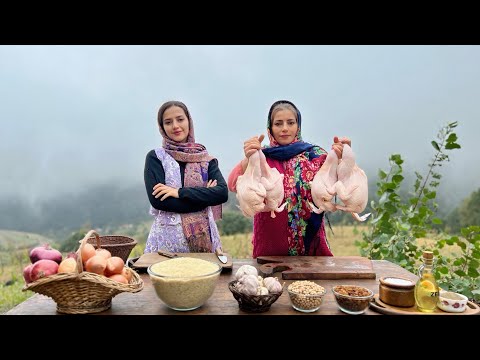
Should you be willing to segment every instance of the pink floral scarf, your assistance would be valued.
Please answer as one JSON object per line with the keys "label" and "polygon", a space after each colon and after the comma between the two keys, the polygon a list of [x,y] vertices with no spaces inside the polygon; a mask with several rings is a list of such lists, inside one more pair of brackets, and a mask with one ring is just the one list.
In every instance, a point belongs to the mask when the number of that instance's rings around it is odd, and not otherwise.
{"label": "pink floral scarf", "polygon": [[[208,181],[208,171],[209,161],[213,159],[208,153],[204,145],[195,142],[193,122],[191,118],[187,116],[189,123],[189,132],[186,143],[181,143],[171,140],[166,134],[162,126],[159,126],[160,132],[163,138],[163,146],[166,152],[170,155],[177,161],[186,162],[184,181],[184,187],[205,187]],[[182,226],[189,248],[191,252],[213,252],[212,240],[211,239],[207,208],[198,212],[186,213],[181,213]],[[212,212],[215,220],[221,219],[222,213],[222,205],[212,206]]]}

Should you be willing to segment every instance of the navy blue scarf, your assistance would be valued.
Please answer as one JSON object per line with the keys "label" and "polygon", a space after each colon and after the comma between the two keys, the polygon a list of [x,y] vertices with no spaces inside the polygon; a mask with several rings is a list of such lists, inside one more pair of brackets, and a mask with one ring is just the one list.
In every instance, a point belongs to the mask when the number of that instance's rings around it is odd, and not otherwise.
{"label": "navy blue scarf", "polygon": [[274,147],[263,148],[262,151],[264,152],[265,156],[277,160],[282,161],[286,161],[297,155],[306,151],[311,151],[314,145],[301,141],[300,141],[286,145],[281,145]]}

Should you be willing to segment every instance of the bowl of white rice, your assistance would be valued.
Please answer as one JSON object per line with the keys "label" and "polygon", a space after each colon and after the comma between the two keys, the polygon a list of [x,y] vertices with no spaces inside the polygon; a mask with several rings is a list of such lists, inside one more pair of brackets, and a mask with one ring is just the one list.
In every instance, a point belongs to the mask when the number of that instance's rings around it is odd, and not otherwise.
{"label": "bowl of white rice", "polygon": [[170,308],[179,311],[186,311],[193,310],[201,306],[210,298],[213,293],[219,278],[222,268],[218,263],[195,258],[184,257],[175,258],[155,263],[149,266],[147,270],[156,293],[159,298]]}

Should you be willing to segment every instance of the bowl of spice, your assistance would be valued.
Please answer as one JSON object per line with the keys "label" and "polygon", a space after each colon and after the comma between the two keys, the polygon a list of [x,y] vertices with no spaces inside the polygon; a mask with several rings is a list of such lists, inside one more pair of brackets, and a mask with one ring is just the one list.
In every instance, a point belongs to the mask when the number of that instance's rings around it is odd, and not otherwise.
{"label": "bowl of spice", "polygon": [[359,286],[353,285],[338,285],[334,287],[333,286],[332,291],[334,295],[338,306],[339,306],[340,310],[348,314],[356,315],[364,313],[369,306],[369,304],[372,299],[374,295],[373,291],[367,288]]}

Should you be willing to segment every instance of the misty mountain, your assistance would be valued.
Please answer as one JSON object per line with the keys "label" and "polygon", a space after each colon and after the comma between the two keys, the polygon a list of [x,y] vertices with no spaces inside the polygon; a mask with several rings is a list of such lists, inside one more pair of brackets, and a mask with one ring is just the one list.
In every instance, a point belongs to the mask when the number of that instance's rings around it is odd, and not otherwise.
{"label": "misty mountain", "polygon": [[[93,228],[115,227],[124,224],[135,224],[152,218],[148,213],[150,205],[143,184],[124,187],[106,184],[89,187],[78,193],[61,194],[55,197],[32,204],[23,198],[9,197],[0,200],[0,229],[32,232],[47,235],[65,236],[87,224]],[[453,193],[449,189],[445,189],[438,194],[437,203],[439,204],[438,217],[445,218],[463,199],[459,198],[453,201],[445,195]],[[339,212],[328,215],[333,225],[343,223],[353,223],[352,217],[348,214]],[[228,202],[223,205],[223,211],[239,211],[235,194],[230,192]],[[403,198],[407,197],[412,189],[413,178],[407,175],[399,195]],[[369,175],[369,201],[378,199],[376,192],[376,176]],[[369,212],[369,204],[364,212]]]}

